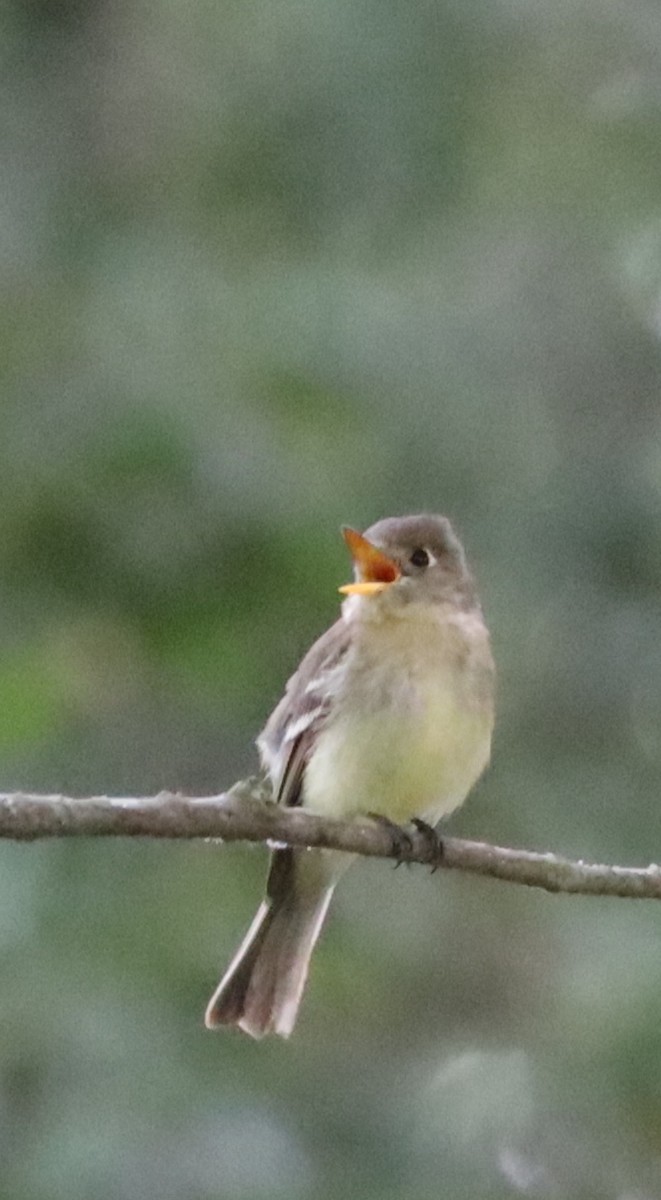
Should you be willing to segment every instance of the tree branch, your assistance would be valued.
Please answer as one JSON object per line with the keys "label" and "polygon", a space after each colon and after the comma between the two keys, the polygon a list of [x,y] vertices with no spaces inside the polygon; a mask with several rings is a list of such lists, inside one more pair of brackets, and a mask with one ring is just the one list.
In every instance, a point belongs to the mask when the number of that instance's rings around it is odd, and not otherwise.
{"label": "tree branch", "polygon": [[98,797],[77,800],[59,795],[0,794],[0,838],[27,841],[51,837],[147,836],[165,838],[239,840],[336,849],[368,857],[383,857],[465,871],[558,893],[661,899],[661,868],[655,864],[641,869],[566,860],[550,853],[543,854],[448,837],[443,839],[443,852],[439,861],[423,832],[410,831],[410,846],[398,846],[389,829],[368,818],[345,821],[331,820],[294,808],[283,808],[272,803],[264,783],[249,779],[216,796],[195,799],[164,791],[154,798],[138,799]]}

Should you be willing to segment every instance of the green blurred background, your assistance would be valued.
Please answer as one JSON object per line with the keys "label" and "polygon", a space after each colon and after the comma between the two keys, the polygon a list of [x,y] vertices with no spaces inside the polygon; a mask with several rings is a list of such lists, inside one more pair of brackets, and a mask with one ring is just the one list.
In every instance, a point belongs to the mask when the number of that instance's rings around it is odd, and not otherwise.
{"label": "green blurred background", "polygon": [[[642,864],[661,857],[661,9],[647,0],[399,0],[133,1],[7,0],[0,12],[0,292],[0,713],[1,787],[134,794],[217,791],[256,767],[252,741],[301,653],[335,616],[348,565],[337,527],[427,508],[452,515],[477,572],[500,670],[499,720],[493,767],[449,829],[461,834],[603,860]],[[346,1200],[497,1200],[519,1194],[573,1200],[652,1200],[661,1194],[661,912],[655,905],[547,896],[477,879],[364,863],[345,879],[318,952],[299,1028],[288,1045],[203,1032],[203,1006],[258,901],[266,860],[262,848],[101,841],[0,847],[0,1194],[14,1200]]]}

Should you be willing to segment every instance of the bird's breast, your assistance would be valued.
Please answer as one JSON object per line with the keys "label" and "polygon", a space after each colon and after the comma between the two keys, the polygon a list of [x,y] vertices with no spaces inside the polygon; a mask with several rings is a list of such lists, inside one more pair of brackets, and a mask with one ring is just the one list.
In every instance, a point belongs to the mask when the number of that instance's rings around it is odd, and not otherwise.
{"label": "bird's breast", "polygon": [[492,665],[486,630],[479,617],[469,617],[462,623],[427,623],[422,627],[411,621],[396,620],[368,631],[359,641],[350,658],[341,686],[307,767],[304,785],[304,805],[329,815],[342,816],[375,810],[400,823],[418,815],[434,821],[460,804],[488,762],[492,724]]}

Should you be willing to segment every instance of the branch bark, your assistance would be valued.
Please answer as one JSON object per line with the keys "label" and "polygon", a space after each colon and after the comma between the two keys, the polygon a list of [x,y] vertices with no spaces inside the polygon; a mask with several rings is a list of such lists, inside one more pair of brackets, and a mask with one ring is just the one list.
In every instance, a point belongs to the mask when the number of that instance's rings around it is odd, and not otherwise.
{"label": "branch bark", "polygon": [[216,796],[192,798],[166,791],[148,799],[99,797],[76,799],[60,795],[0,794],[0,838],[29,842],[41,838],[122,836],[264,842],[342,850],[367,857],[383,857],[459,870],[555,892],[643,899],[661,899],[661,868],[655,864],[640,868],[572,861],[549,853],[538,853],[449,837],[443,838],[443,853],[439,860],[422,832],[410,831],[410,847],[398,845],[389,829],[368,818],[348,822],[328,819],[294,808],[282,808],[271,802],[264,783],[249,779]]}

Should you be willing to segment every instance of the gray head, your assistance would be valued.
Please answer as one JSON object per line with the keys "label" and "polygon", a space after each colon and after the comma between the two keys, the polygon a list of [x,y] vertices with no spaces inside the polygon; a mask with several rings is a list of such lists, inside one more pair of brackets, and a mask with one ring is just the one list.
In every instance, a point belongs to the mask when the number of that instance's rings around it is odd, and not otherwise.
{"label": "gray head", "polygon": [[413,516],[386,518],[369,527],[362,536],[345,528],[344,535],[354,560],[356,583],[340,589],[348,593],[378,599],[379,606],[398,607],[415,603],[431,604],[449,602],[468,608],[477,605],[475,591],[462,546],[448,519],[439,515],[422,514]]}

